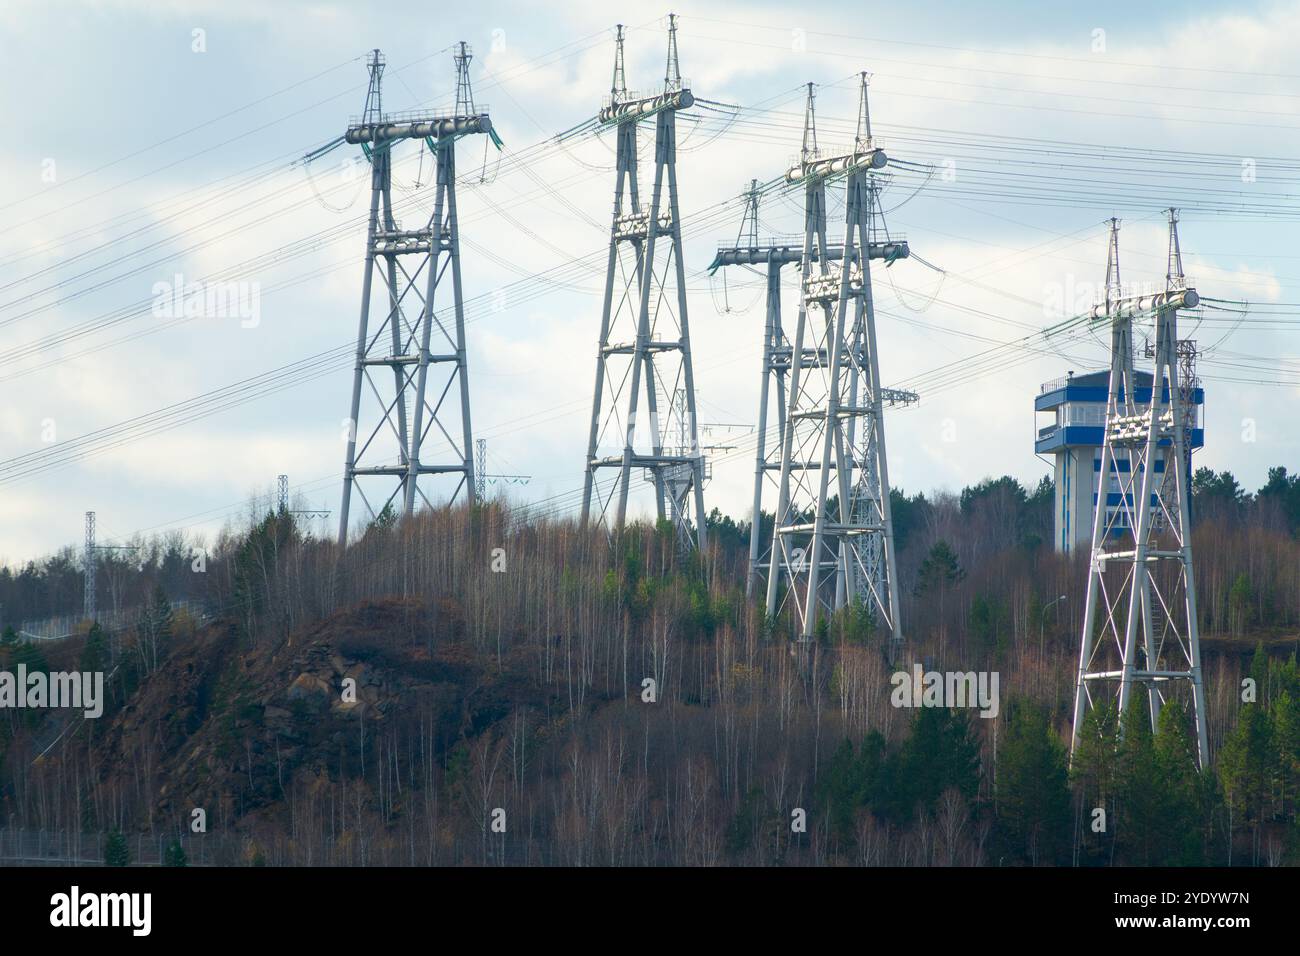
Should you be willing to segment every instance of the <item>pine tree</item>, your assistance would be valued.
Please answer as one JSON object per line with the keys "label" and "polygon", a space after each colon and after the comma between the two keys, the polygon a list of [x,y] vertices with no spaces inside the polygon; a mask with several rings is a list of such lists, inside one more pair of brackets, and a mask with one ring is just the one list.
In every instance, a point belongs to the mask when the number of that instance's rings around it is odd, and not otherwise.
{"label": "pine tree", "polygon": [[105,848],[105,865],[112,867],[124,867],[129,865],[129,848],[125,836],[117,829],[113,829],[108,836]]}
{"label": "pine tree", "polygon": [[1079,733],[1072,764],[1072,777],[1084,797],[1096,806],[1102,806],[1113,797],[1118,769],[1118,751],[1119,741],[1117,708],[1113,700],[1105,700],[1088,710]]}
{"label": "pine tree", "polygon": [[[1117,705],[1113,699],[1105,699],[1088,710],[1079,731],[1071,766],[1071,777],[1078,801],[1077,810],[1085,824],[1082,834],[1083,851],[1100,863],[1108,856],[1107,849],[1113,838],[1117,809],[1119,726]],[[1105,822],[1105,829],[1098,832],[1093,829],[1094,821]],[[1105,819],[1093,815],[1098,808],[1104,812]]]}
{"label": "pine tree", "polygon": [[1277,752],[1277,763],[1283,811],[1287,812],[1288,804],[1294,810],[1296,803],[1296,788],[1300,780],[1300,700],[1288,689],[1281,692],[1272,709],[1272,736]]}
{"label": "pine tree", "polygon": [[936,591],[941,594],[948,587],[961,581],[965,575],[958,562],[957,555],[948,542],[940,538],[932,547],[928,555],[923,561],[919,570],[916,591],[918,595]]}
{"label": "pine tree", "polygon": [[179,840],[173,840],[167,847],[164,854],[163,865],[169,867],[186,867],[188,864],[188,859],[184,849]]}
{"label": "pine tree", "polygon": [[1188,726],[1188,715],[1180,702],[1172,701],[1165,704],[1160,713],[1154,745],[1156,764],[1163,793],[1163,809],[1158,822],[1155,864],[1166,866],[1195,866],[1204,863],[1204,828],[1206,804],[1203,783],[1197,768],[1197,758]]}
{"label": "pine tree", "polygon": [[1144,687],[1132,695],[1122,727],[1122,735],[1118,750],[1118,802],[1120,814],[1116,827],[1116,843],[1123,853],[1127,865],[1150,865],[1158,841],[1162,804],[1159,770],[1150,723],[1149,700]]}
{"label": "pine tree", "polygon": [[1250,825],[1257,829],[1262,824],[1276,757],[1269,716],[1260,702],[1245,705],[1236,726],[1224,741],[1218,756],[1217,769],[1230,817],[1230,832],[1243,825]]}
{"label": "pine tree", "polygon": [[844,841],[851,840],[854,832],[854,816],[862,798],[860,781],[857,774],[858,761],[852,742],[846,738],[841,743],[831,758],[824,772],[819,775],[817,789],[818,802],[828,817],[832,835],[838,840]]}
{"label": "pine tree", "polygon": [[1034,705],[1022,705],[1011,709],[997,759],[997,820],[999,835],[1009,854],[1033,865],[1067,863],[1070,810],[1066,748],[1053,729],[1045,709]]}
{"label": "pine tree", "polygon": [[88,632],[79,663],[79,668],[82,672],[93,673],[105,671],[107,663],[107,650],[103,631],[99,623],[94,623]]}
{"label": "pine tree", "polygon": [[979,746],[973,735],[966,712],[936,707],[922,707],[916,712],[911,733],[904,744],[889,760],[885,776],[891,784],[882,802],[890,815],[899,820],[909,820],[917,807],[931,813],[941,794],[950,787],[955,789],[968,801],[977,794],[980,777]]}

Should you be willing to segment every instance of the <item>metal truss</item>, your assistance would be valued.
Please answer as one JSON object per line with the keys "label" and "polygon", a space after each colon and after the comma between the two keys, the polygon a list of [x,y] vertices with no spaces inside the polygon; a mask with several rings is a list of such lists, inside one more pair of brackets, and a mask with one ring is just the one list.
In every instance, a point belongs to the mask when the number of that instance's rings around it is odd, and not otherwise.
{"label": "metal truss", "polygon": [[[396,504],[406,516],[414,513],[417,498],[432,508],[433,503],[421,482],[423,476],[451,476],[456,480],[443,501],[454,502],[463,489],[467,502],[476,500],[456,198],[455,142],[465,135],[486,134],[495,138],[488,113],[474,108],[468,77],[470,50],[462,41],[455,55],[458,83],[456,108],[451,114],[393,115],[382,112],[381,85],[384,61],[377,49],[369,61],[370,83],[364,115],[350,125],[344,140],[361,146],[370,161],[372,192],[339,530],[340,546],[347,542],[352,491],[356,490],[372,519]],[[424,228],[403,229],[392,215],[392,150],[400,141],[412,139],[428,147],[435,157],[436,177],[433,213]],[[373,484],[380,494],[372,503],[362,484]],[[382,321],[371,327],[371,307],[377,308]],[[450,284],[450,307],[438,308]]]}
{"label": "metal truss", "polygon": [[[1196,307],[1200,297],[1183,279],[1180,261],[1173,265],[1177,243],[1175,210],[1169,210],[1171,268],[1166,293],[1146,296],[1119,298],[1118,220],[1112,220],[1105,306],[1094,309],[1094,316],[1109,321],[1112,333],[1110,383],[1074,709],[1072,752],[1077,748],[1087,711],[1115,695],[1122,728],[1134,693],[1145,694],[1151,727],[1156,730],[1161,706],[1182,686],[1189,692],[1200,767],[1208,766],[1208,746],[1192,558],[1188,411],[1183,404],[1191,399],[1180,383],[1180,361],[1177,334],[1177,310]],[[1138,403],[1132,340],[1133,318],[1154,313],[1155,337],[1150,401]],[[1114,476],[1120,489],[1116,496],[1109,493],[1109,476]]]}
{"label": "metal truss", "polygon": [[[764,540],[761,518],[765,491],[769,494],[777,487],[780,465],[781,437],[785,430],[788,383],[793,348],[782,326],[781,297],[781,268],[803,262],[803,242],[778,238],[758,239],[757,227],[760,192],[755,181],[746,192],[746,209],[736,244],[720,244],[709,273],[727,266],[766,267],[766,292],[761,377],[746,594],[752,596],[771,568],[771,539]],[[879,535],[866,540],[862,557],[868,573],[858,580],[858,596],[868,602],[870,590],[885,591],[883,551]],[[879,507],[879,478],[873,466],[859,473],[854,500],[863,521]],[[869,243],[869,257],[891,263],[910,254],[906,240],[898,239]],[[919,400],[915,392],[882,388],[879,395],[884,406],[913,404]],[[825,256],[832,263],[843,259],[843,244],[833,243],[826,246]],[[876,456],[876,449],[868,447],[863,457],[870,467]],[[867,429],[867,444],[874,444],[875,429]],[[772,420],[776,422],[774,441],[769,434]],[[814,259],[821,256],[821,247],[814,250]]]}
{"label": "metal truss", "polygon": [[[703,495],[704,459],[698,440],[695,388],[691,356],[676,163],[676,113],[693,105],[694,97],[679,75],[675,18],[670,18],[668,63],[663,91],[647,97],[627,92],[623,68],[623,28],[619,26],[612,92],[598,119],[617,130],[616,184],[581,514],[584,525],[594,518],[614,534],[624,528],[634,468],[654,486],[657,519],[671,521],[682,549],[704,548],[706,535]],[[641,120],[655,121],[654,178],[648,205],[640,193],[637,157],[637,133]],[[602,469],[613,470],[616,478],[602,489],[596,479]]]}
{"label": "metal truss", "polygon": [[[789,384],[779,461],[778,499],[767,583],[767,612],[772,618],[791,605],[800,643],[813,640],[820,621],[847,604],[861,600],[889,638],[891,655],[902,644],[883,415],[886,404],[916,400],[910,393],[894,393],[881,387],[870,274],[876,190],[869,177],[888,162],[872,141],[867,104],[867,76],[862,77],[858,132],[852,151],[827,155],[816,148],[813,89],[810,83],[802,160],[786,177],[805,186],[805,222],[800,305],[794,342],[788,353]],[[842,177],[845,184],[845,232],[838,259],[833,259],[827,233],[826,186],[829,179]]]}

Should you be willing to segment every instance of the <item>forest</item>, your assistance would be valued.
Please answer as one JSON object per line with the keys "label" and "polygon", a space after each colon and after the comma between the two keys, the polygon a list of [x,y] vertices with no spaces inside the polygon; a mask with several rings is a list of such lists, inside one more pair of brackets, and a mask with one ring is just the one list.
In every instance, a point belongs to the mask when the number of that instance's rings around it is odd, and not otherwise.
{"label": "forest", "polygon": [[[206,544],[176,534],[101,557],[97,571],[101,600],[136,613],[127,627],[86,626],[64,641],[20,641],[20,623],[77,611],[84,581],[74,551],[0,571],[0,669],[105,671],[107,702],[98,721],[56,711],[0,711],[0,819],[4,830],[56,835],[112,862],[129,863],[147,837],[165,861],[249,865],[1287,865],[1300,863],[1300,671],[1300,478],[1279,467],[1251,494],[1231,474],[1199,469],[1193,479],[1196,568],[1212,766],[1198,773],[1184,705],[1164,706],[1155,733],[1135,712],[1121,723],[1113,707],[1091,711],[1072,765],[1067,750],[1088,556],[1052,552],[1052,486],[997,477],[949,494],[892,492],[906,649],[892,664],[869,614],[851,605],[825,623],[807,661],[791,656],[786,618],[771,619],[745,593],[749,524],[713,511],[707,552],[681,555],[670,528],[638,523],[618,538],[503,501],[425,511],[404,522],[384,514],[343,552],[283,511],[263,511]],[[893,706],[890,675],[915,663],[934,670],[998,672],[1002,707],[988,720],[972,709]]]}

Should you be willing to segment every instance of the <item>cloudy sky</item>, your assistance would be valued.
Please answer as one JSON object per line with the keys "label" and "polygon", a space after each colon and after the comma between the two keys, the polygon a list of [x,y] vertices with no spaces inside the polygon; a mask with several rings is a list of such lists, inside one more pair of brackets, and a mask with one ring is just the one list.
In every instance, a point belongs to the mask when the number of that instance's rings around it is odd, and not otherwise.
{"label": "cloudy sky", "polygon": [[[17,563],[79,541],[85,510],[97,511],[101,541],[175,529],[209,539],[286,473],[301,505],[337,511],[363,257],[367,182],[348,146],[306,167],[295,160],[340,134],[365,100],[367,50],[386,54],[385,107],[392,111],[452,105],[454,41],[471,43],[474,87],[506,145],[500,157],[467,140],[460,154],[463,260],[474,431],[488,440],[489,472],[531,476],[508,494],[564,504],[581,485],[612,188],[613,142],[608,136],[553,140],[593,115],[608,90],[615,22],[626,22],[629,86],[662,83],[666,14],[639,4],[231,2],[7,2],[0,9],[5,129],[0,154],[0,560]],[[922,403],[888,417],[889,460],[895,487],[930,492],[1006,473],[1034,483],[1049,467],[1033,455],[1033,399],[1042,381],[1104,366],[1103,336],[1087,330],[1046,339],[1034,333],[1090,299],[1104,276],[1107,219],[1119,217],[1124,282],[1164,287],[1166,205],[1179,205],[1186,272],[1221,308],[1183,316],[1183,331],[1203,347],[1207,441],[1197,460],[1258,488],[1271,464],[1299,467],[1296,434],[1300,246],[1296,245],[1300,3],[1228,3],[1044,5],[937,3],[866,9],[861,3],[679,2],[681,68],[698,96],[741,109],[681,116],[679,159],[690,311],[701,419],[718,446],[706,506],[748,514],[763,309],[756,275],[708,276],[713,247],[737,234],[743,185],[778,177],[798,148],[804,83],[815,81],[822,144],[851,141],[858,71],[870,70],[874,132],[891,156],[918,164],[889,181],[885,220],[923,259],[875,271],[883,380],[918,389]],[[181,281],[227,280],[257,308],[255,318],[167,315],[156,290]],[[397,154],[395,180],[411,225],[432,195],[430,159],[411,147]],[[799,231],[798,197],[772,194],[761,209],[764,233]]]}

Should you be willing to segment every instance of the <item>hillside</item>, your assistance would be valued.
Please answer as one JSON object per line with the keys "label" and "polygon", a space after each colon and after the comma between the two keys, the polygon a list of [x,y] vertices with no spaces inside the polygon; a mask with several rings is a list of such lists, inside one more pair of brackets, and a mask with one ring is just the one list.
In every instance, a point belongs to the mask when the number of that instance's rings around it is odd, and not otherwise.
{"label": "hillside", "polygon": [[[1024,496],[1017,539],[990,535],[981,506],[916,499],[924,517],[900,528],[910,642],[903,659],[888,662],[882,635],[859,613],[837,614],[807,657],[791,656],[786,618],[770,621],[744,597],[744,528],[716,517],[710,553],[684,559],[668,530],[636,526],[618,544],[566,522],[530,519],[502,507],[430,511],[399,525],[377,525],[343,554],[276,514],[222,542],[202,581],[213,622],[199,627],[160,604],[133,633],[72,639],[36,650],[19,644],[0,648],[4,660],[55,669],[102,663],[110,675],[108,707],[99,721],[9,711],[0,733],[0,813],[18,827],[55,833],[122,833],[181,842],[191,860],[235,864],[939,864],[1276,861],[1296,859],[1297,764],[1289,729],[1300,694],[1282,603],[1269,597],[1272,620],[1228,601],[1238,627],[1206,634],[1205,657],[1214,766],[1198,785],[1180,720],[1163,721],[1157,736],[1121,743],[1094,727],[1102,759],[1065,775],[1082,580],[1079,559],[1053,555],[1031,539],[1035,512]],[[1001,698],[998,713],[894,706],[890,676],[916,662],[929,669],[997,671]],[[1223,525],[1203,565],[1206,613],[1216,614],[1215,565],[1246,549],[1259,528]],[[1167,842],[1139,814],[1175,805],[1192,840]],[[1260,708],[1243,708],[1235,692],[1246,673],[1259,678]],[[1099,838],[1086,828],[1090,807],[1106,806],[1116,823]],[[947,538],[957,571],[936,578],[930,571]],[[1294,562],[1292,539],[1277,538],[1274,552]],[[191,832],[196,809],[204,810],[206,834]],[[1044,597],[1066,594],[1056,618]],[[1271,566],[1276,579],[1295,571],[1286,563]]]}

